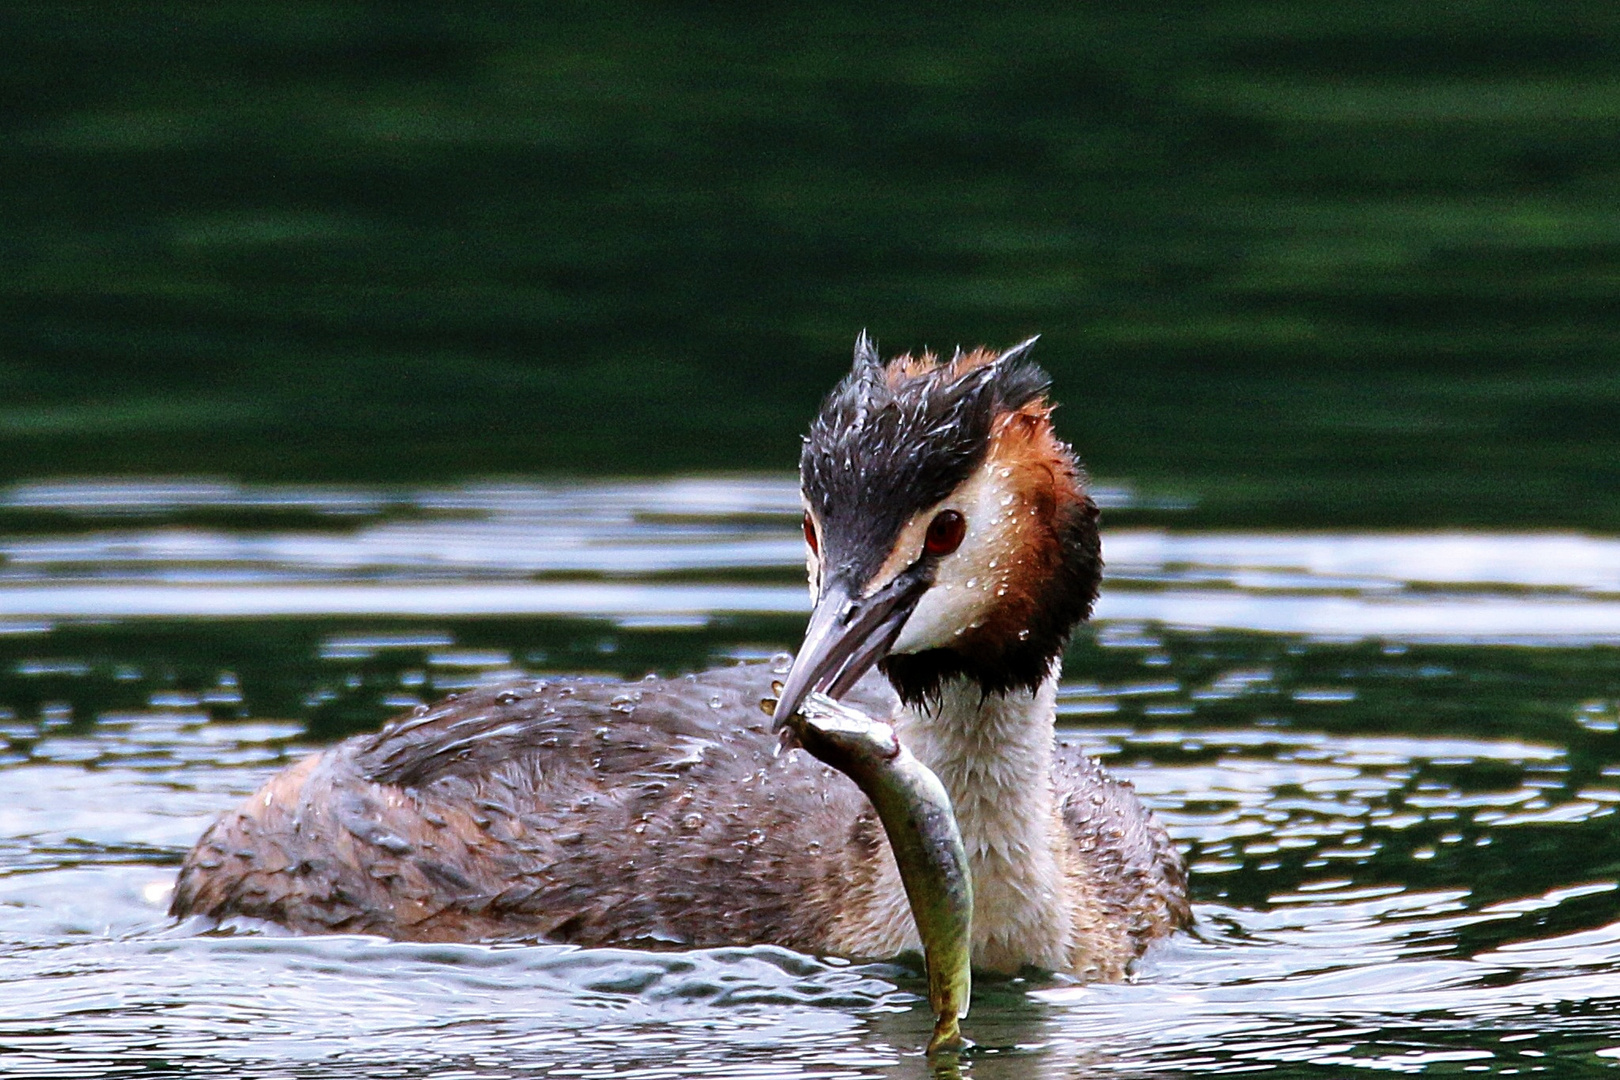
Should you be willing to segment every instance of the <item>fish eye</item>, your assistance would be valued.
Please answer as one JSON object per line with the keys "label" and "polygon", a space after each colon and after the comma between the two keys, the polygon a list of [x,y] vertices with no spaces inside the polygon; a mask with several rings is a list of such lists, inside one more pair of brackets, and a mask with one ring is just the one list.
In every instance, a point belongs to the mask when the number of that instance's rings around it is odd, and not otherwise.
{"label": "fish eye", "polygon": [[819,546],[813,522],[810,514],[806,512],[803,519],[803,529],[806,542],[812,554],[819,556]]}
{"label": "fish eye", "polygon": [[965,535],[966,525],[963,515],[956,510],[943,510],[934,517],[927,530],[924,541],[924,549],[927,554],[935,556],[944,556],[952,553],[959,547]]}

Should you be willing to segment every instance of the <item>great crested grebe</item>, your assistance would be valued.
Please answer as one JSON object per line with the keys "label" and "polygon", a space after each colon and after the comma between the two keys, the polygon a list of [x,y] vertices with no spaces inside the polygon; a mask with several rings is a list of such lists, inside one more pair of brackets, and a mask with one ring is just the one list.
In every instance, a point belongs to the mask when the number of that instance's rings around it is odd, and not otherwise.
{"label": "great crested grebe", "polygon": [[941,779],[954,807],[973,882],[972,966],[997,973],[1033,967],[1097,979],[1119,978],[1150,941],[1190,922],[1183,863],[1165,833],[1127,785],[1054,738],[1059,659],[1075,624],[1089,616],[1102,572],[1096,510],[1071,449],[1052,431],[1046,376],[1026,359],[1034,338],[1007,351],[897,357],[884,365],[864,333],[856,343],[854,368],[827,399],[802,448],[801,469],[808,576],[815,605],[801,649],[786,673],[761,664],[624,684],[546,679],[467,692],[294,764],[210,828],[184,862],[172,914],[261,917],[304,932],[365,932],[412,940],[540,939],[589,945],[708,946],[772,943],[816,954],[885,959],[919,946],[895,860],[869,803],[848,779],[797,750],[777,755],[777,737],[759,704],[780,680],[779,718],[818,690],[892,723],[902,743]]}

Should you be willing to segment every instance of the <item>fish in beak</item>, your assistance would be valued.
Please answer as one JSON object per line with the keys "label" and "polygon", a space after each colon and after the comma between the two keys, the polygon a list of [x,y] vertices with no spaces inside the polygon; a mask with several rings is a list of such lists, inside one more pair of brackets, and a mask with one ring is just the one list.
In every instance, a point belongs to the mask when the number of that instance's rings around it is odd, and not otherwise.
{"label": "fish in beak", "polygon": [[819,691],[835,699],[841,698],[874,666],[887,655],[921,597],[931,583],[931,576],[920,564],[907,569],[863,598],[841,580],[830,580],[814,606],[802,645],[787,675],[773,715],[773,726],[778,731],[810,693]]}

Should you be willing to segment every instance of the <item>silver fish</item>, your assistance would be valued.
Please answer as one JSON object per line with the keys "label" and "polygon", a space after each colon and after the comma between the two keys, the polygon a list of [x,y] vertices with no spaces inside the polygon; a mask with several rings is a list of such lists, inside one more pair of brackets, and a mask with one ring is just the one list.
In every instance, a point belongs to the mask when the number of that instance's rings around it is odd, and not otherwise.
{"label": "silver fish", "polygon": [[[894,854],[923,947],[929,986],[929,1004],[937,1020],[927,1053],[962,1049],[959,1020],[967,1015],[971,990],[972,882],[964,847],[949,797],[939,778],[901,744],[892,727],[816,692],[782,726],[808,753],[852,779],[875,808]],[[761,702],[768,715],[774,711],[775,700]]]}

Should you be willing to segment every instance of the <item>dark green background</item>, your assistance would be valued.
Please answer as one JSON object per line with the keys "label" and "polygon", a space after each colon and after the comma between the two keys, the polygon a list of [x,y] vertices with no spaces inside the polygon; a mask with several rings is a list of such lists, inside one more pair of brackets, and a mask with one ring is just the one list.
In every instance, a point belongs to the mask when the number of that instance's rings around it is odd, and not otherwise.
{"label": "dark green background", "polygon": [[1015,6],[251,3],[3,6],[0,18],[0,479],[83,473],[208,473],[256,478],[421,481],[494,473],[631,473],[792,466],[798,435],[865,325],[889,348],[1007,342],[1037,330],[1063,406],[1061,426],[1099,475],[1198,501],[1185,524],[1620,526],[1620,5],[1504,2]]}

